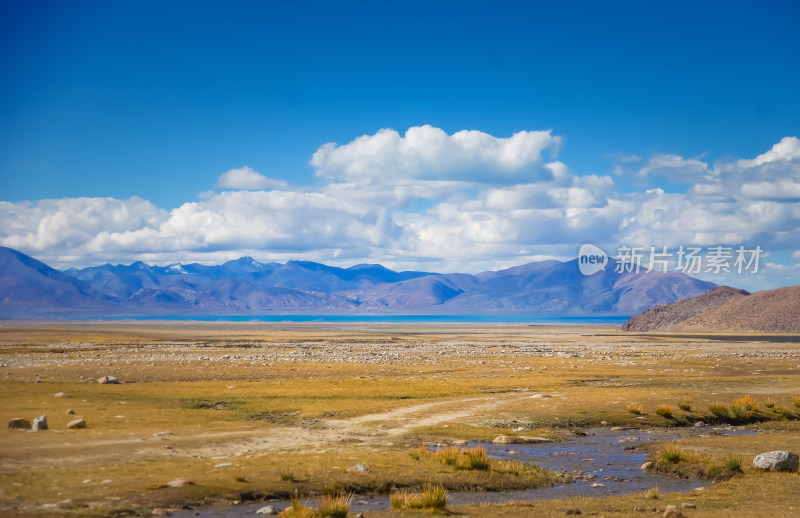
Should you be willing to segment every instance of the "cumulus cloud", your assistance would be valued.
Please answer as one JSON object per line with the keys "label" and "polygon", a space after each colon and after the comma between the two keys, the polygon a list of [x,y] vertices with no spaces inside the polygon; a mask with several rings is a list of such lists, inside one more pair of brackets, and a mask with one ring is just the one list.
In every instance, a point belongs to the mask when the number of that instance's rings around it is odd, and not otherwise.
{"label": "cumulus cloud", "polygon": [[314,154],[310,162],[319,177],[355,181],[377,179],[384,183],[393,179],[448,180],[488,183],[528,183],[552,176],[552,171],[546,167],[541,153],[548,149],[554,158],[562,139],[548,131],[521,131],[507,138],[496,137],[483,132],[463,130],[450,135],[441,129],[427,125],[409,128],[403,136],[393,129],[383,129],[372,135],[365,135],[343,145],[328,143],[320,147]]}
{"label": "cumulus cloud", "polygon": [[217,182],[217,187],[229,189],[251,189],[256,190],[270,188],[288,188],[288,183],[271,179],[255,171],[246,165],[241,168],[228,170],[220,176]]}
{"label": "cumulus cloud", "polygon": [[505,139],[478,132],[459,132],[451,136],[433,127],[412,128],[403,136],[389,129],[341,146],[324,145],[312,159],[321,183],[315,187],[277,184],[247,167],[223,173],[218,184],[232,190],[216,191],[167,211],[141,199],[81,198],[14,203],[0,201],[0,242],[59,266],[142,260],[164,264],[182,261],[218,262],[249,254],[262,260],[308,259],[343,265],[376,261],[392,267],[444,271],[475,271],[514,265],[544,257],[570,258],[582,242],[599,243],[613,252],[619,244],[642,246],[717,245],[760,245],[767,251],[783,250],[797,258],[800,250],[800,148],[798,139],[789,136],[758,157],[713,163],[674,155],[656,155],[646,160],[640,176],[694,182],[683,194],[657,187],[620,193],[611,175],[575,175],[563,162],[542,160],[544,150],[554,150],[560,140],[547,132],[524,132]]}

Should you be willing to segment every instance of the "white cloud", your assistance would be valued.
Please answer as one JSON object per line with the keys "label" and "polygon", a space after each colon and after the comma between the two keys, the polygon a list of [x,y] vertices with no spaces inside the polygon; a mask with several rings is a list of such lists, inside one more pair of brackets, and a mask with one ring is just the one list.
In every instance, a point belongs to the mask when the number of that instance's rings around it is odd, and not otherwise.
{"label": "white cloud", "polygon": [[541,154],[547,149],[555,156],[562,139],[548,131],[521,131],[507,138],[501,138],[479,131],[460,131],[450,135],[438,128],[425,125],[409,128],[403,137],[393,129],[383,129],[372,135],[364,135],[344,145],[329,143],[321,146],[314,154],[310,162],[319,177],[355,181],[376,180],[382,183],[390,183],[393,179],[448,180],[488,183],[528,183],[550,178],[554,172],[547,168]]}
{"label": "white cloud", "polygon": [[287,188],[288,184],[285,182],[274,180],[262,175],[245,165],[241,168],[228,170],[220,176],[217,182],[217,187],[231,189],[251,189],[255,190],[269,188]]}
{"label": "white cloud", "polygon": [[743,159],[737,162],[740,167],[744,168],[762,165],[767,163],[776,162],[787,161],[800,158],[800,140],[796,137],[784,137],[768,151],[751,160]]}
{"label": "white cloud", "polygon": [[654,174],[666,176],[670,182],[686,184],[702,181],[704,176],[708,174],[708,165],[704,162],[698,159],[686,159],[680,156],[672,154],[657,154],[650,159],[647,164],[638,171],[638,176],[643,177]]}
{"label": "white cloud", "polygon": [[[168,211],[142,199],[80,198],[16,203],[0,201],[0,242],[58,266],[141,260],[165,264],[181,261],[219,262],[248,254],[262,260],[306,259],[344,265],[375,261],[399,268],[473,272],[518,264],[543,256],[570,258],[582,242],[594,242],[615,250],[618,245],[662,246],[731,244],[758,245],[770,252],[781,250],[800,258],[800,203],[796,202],[800,175],[800,161],[793,153],[796,138],[784,139],[758,158],[711,164],[674,155],[658,155],[648,160],[645,175],[665,174],[675,179],[695,179],[687,193],[670,193],[658,186],[633,193],[619,193],[612,176],[575,176],[563,162],[541,160],[541,151],[558,143],[548,132],[526,132],[515,145],[480,132],[460,132],[453,135],[425,126],[418,136],[413,128],[403,137],[389,129],[338,147],[320,148],[315,156],[322,181],[316,188],[270,183],[271,191],[253,188],[267,178],[246,167],[225,173],[223,184],[238,190],[210,192]],[[483,172],[478,176],[467,174],[466,155],[475,157]],[[538,145],[523,145],[531,135],[538,135]],[[496,175],[518,181],[507,183],[496,181]],[[394,161],[405,160],[406,170]]]}

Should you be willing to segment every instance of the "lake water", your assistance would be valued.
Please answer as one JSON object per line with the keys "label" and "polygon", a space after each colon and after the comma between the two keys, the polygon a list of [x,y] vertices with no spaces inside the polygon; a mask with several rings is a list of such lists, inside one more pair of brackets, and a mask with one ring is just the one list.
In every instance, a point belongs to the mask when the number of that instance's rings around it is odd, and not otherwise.
{"label": "lake water", "polygon": [[574,316],[482,315],[352,315],[348,314],[330,315],[288,314],[280,315],[269,314],[265,315],[151,315],[125,316],[110,318],[103,318],[103,320],[144,320],[167,321],[238,322],[276,322],[309,323],[315,322],[326,323],[465,323],[519,323],[542,324],[623,324],[631,317],[624,316]]}

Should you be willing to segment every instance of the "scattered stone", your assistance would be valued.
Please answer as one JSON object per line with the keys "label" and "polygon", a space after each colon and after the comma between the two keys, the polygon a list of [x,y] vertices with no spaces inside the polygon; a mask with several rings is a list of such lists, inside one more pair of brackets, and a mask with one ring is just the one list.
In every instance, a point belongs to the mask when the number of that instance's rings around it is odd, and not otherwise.
{"label": "scattered stone", "polygon": [[696,427],[705,427],[706,425],[706,423],[702,421],[696,421],[693,426]]}
{"label": "scattered stone", "polygon": [[667,505],[666,509],[662,515],[663,518],[682,518],[683,514],[679,511],[675,505]]}
{"label": "scattered stone", "polygon": [[281,510],[271,505],[267,505],[258,509],[255,514],[273,515],[277,515],[280,511]]}
{"label": "scattered stone", "polygon": [[607,426],[609,423],[608,422],[603,420],[603,421],[600,422],[600,425],[603,426]]}
{"label": "scattered stone", "polygon": [[580,515],[582,514],[580,510],[578,509],[567,509],[564,513],[564,515]]}
{"label": "scattered stone", "polygon": [[44,430],[48,430],[48,425],[46,415],[42,415],[34,419],[32,427],[34,431]]}
{"label": "scattered stone", "polygon": [[534,444],[552,442],[552,439],[541,437],[524,436],[514,437],[509,436],[505,435],[501,435],[496,438],[493,441],[494,444]]}
{"label": "scattered stone", "polygon": [[463,446],[467,444],[468,442],[468,441],[461,439],[463,440],[458,440],[452,441],[452,445],[457,446]]}
{"label": "scattered stone", "polygon": [[157,436],[155,437],[169,435],[174,435],[172,432],[168,431],[161,431],[163,432],[158,432],[153,434],[153,436]]}
{"label": "scattered stone", "polygon": [[153,516],[172,516],[173,513],[169,510],[164,508],[154,508],[151,514]]}
{"label": "scattered stone", "polygon": [[364,513],[360,513],[356,514],[354,518],[365,518],[365,517]]}
{"label": "scattered stone", "polygon": [[188,485],[194,485],[196,484],[192,481],[184,478],[179,478],[167,483],[167,486],[172,487],[184,487]]}
{"label": "scattered stone", "polygon": [[800,456],[787,450],[778,450],[760,454],[755,457],[753,461],[753,465],[758,468],[776,471],[783,471],[796,472],[800,466]]}
{"label": "scattered stone", "polygon": [[602,488],[607,487],[606,484],[600,483],[593,483],[590,485],[594,488]]}
{"label": "scattered stone", "polygon": [[59,392],[54,394],[54,397],[59,398],[72,398],[73,396],[65,392]]}
{"label": "scattered stone", "polygon": [[98,383],[103,384],[119,384],[119,381],[117,377],[113,376],[102,376],[98,381]]}
{"label": "scattered stone", "polygon": [[69,422],[67,426],[68,429],[72,429],[87,428],[87,426],[86,422],[84,418],[78,418]]}
{"label": "scattered stone", "polygon": [[369,470],[366,466],[359,464],[346,469],[347,472],[368,472]]}
{"label": "scattered stone", "polygon": [[75,413],[75,411],[71,409],[68,409],[66,413],[70,415],[74,415]]}
{"label": "scattered stone", "polygon": [[689,503],[685,502],[681,504],[681,505],[683,509],[696,509],[696,505],[693,503]]}
{"label": "scattered stone", "polygon": [[640,468],[641,468],[641,470],[645,471],[651,468],[653,464],[653,462],[651,461],[647,461],[642,464]]}
{"label": "scattered stone", "polygon": [[21,418],[14,418],[9,421],[8,428],[17,429],[29,430],[32,428],[31,423],[27,419]]}

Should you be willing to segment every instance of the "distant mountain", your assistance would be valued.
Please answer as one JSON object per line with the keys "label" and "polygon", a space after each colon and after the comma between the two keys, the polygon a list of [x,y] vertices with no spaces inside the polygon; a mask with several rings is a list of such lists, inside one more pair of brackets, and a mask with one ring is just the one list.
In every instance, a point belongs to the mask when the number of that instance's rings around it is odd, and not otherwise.
{"label": "distant mountain", "polygon": [[666,305],[657,305],[632,318],[623,326],[623,330],[636,332],[659,331],[685,332],[690,331],[741,332],[800,333],[800,285],[753,293],[725,286],[720,286],[702,295]]}
{"label": "distant mountain", "polygon": [[25,318],[33,312],[38,313],[54,311],[69,313],[76,313],[87,310],[110,309],[119,307],[118,300],[94,289],[87,283],[54,269],[39,261],[17,251],[6,247],[0,247],[0,318]]}
{"label": "distant mountain", "polygon": [[617,273],[613,259],[605,270],[590,276],[582,276],[576,261],[546,261],[478,274],[443,274],[413,271],[397,272],[376,264],[365,264],[342,268],[306,261],[289,261],[285,263],[264,263],[245,257],[219,265],[183,264],[153,266],[138,262],[128,265],[105,265],[59,272],[17,251],[0,247],[0,265],[7,265],[0,273],[0,318],[84,313],[88,315],[117,314],[160,314],[187,315],[277,312],[338,313],[486,314],[631,315],[657,304],[664,304],[699,295],[713,288],[714,284],[697,280],[682,274],[653,272]]}

